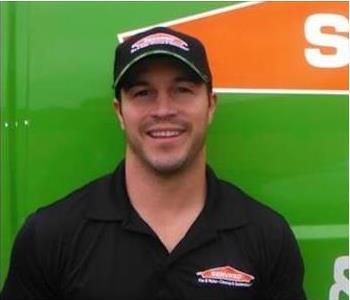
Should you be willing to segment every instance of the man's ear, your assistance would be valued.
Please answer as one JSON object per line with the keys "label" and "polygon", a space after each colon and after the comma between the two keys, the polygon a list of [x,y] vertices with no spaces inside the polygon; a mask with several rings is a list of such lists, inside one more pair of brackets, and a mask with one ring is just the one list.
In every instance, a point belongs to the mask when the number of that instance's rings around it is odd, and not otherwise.
{"label": "man's ear", "polygon": [[122,108],[121,101],[115,98],[114,97],[113,104],[114,109],[119,121],[121,129],[123,130],[125,129],[123,117],[122,112]]}
{"label": "man's ear", "polygon": [[209,114],[208,118],[209,124],[211,124],[214,114],[215,113],[218,99],[217,94],[212,92],[209,96]]}

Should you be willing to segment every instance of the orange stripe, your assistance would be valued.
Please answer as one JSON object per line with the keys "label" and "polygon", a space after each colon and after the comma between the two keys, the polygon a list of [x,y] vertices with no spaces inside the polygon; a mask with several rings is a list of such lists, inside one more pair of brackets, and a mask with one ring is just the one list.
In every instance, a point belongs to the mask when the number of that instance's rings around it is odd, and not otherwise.
{"label": "orange stripe", "polygon": [[[200,38],[206,45],[214,77],[214,86],[222,88],[254,88],[277,89],[311,89],[348,90],[348,66],[330,69],[313,67],[305,60],[304,49],[311,46],[305,38],[304,29],[305,20],[308,16],[318,13],[326,13],[339,14],[348,17],[348,2],[267,2],[259,4],[171,26],[175,29],[186,32]],[[334,48],[324,47],[322,53],[327,54],[334,53]],[[323,28],[323,32],[334,32],[334,28]]]}

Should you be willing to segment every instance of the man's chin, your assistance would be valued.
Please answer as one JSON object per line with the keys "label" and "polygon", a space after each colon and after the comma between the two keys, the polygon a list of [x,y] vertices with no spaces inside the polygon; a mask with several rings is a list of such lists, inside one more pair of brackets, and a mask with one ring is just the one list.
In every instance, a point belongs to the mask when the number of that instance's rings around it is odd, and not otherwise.
{"label": "man's chin", "polygon": [[174,174],[176,174],[183,170],[186,165],[186,159],[172,159],[166,158],[162,159],[158,158],[156,159],[151,159],[147,160],[148,165],[157,173],[160,175],[168,176]]}

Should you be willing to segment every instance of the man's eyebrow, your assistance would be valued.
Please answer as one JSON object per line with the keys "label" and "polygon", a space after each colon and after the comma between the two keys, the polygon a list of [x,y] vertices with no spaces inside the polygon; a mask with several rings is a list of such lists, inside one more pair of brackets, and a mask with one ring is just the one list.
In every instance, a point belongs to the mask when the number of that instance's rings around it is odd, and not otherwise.
{"label": "man's eyebrow", "polygon": [[[131,89],[137,87],[148,86],[151,84],[145,80],[141,80],[135,79],[137,80],[127,81],[122,85],[122,87],[125,91],[129,91]],[[198,84],[202,81],[189,75],[182,75],[177,77],[173,80],[177,83],[186,82],[194,84]]]}
{"label": "man's eyebrow", "polygon": [[137,80],[135,81],[131,81],[133,82],[126,83],[124,88],[126,91],[131,89],[132,88],[140,86],[147,86],[150,84],[146,81],[141,80]]}

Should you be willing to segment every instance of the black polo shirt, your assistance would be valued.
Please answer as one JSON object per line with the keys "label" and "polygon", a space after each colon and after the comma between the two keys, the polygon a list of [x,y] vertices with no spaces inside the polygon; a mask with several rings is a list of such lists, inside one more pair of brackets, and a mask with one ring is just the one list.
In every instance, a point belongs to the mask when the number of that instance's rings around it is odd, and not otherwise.
{"label": "black polo shirt", "polygon": [[143,299],[183,299],[194,300],[198,299],[265,300],[302,300],[306,299],[302,286],[303,278],[303,264],[296,241],[286,221],[274,211],[251,198],[229,183],[219,180],[208,166],[207,171],[207,196],[204,208],[185,236],[170,254],[152,229],[148,226],[131,206],[125,188],[124,163],[123,161],[114,173],[90,183],[61,200],[47,207],[40,209],[29,217],[16,238],[12,254],[9,273],[2,294],[2,300],[51,299],[94,300]]}

